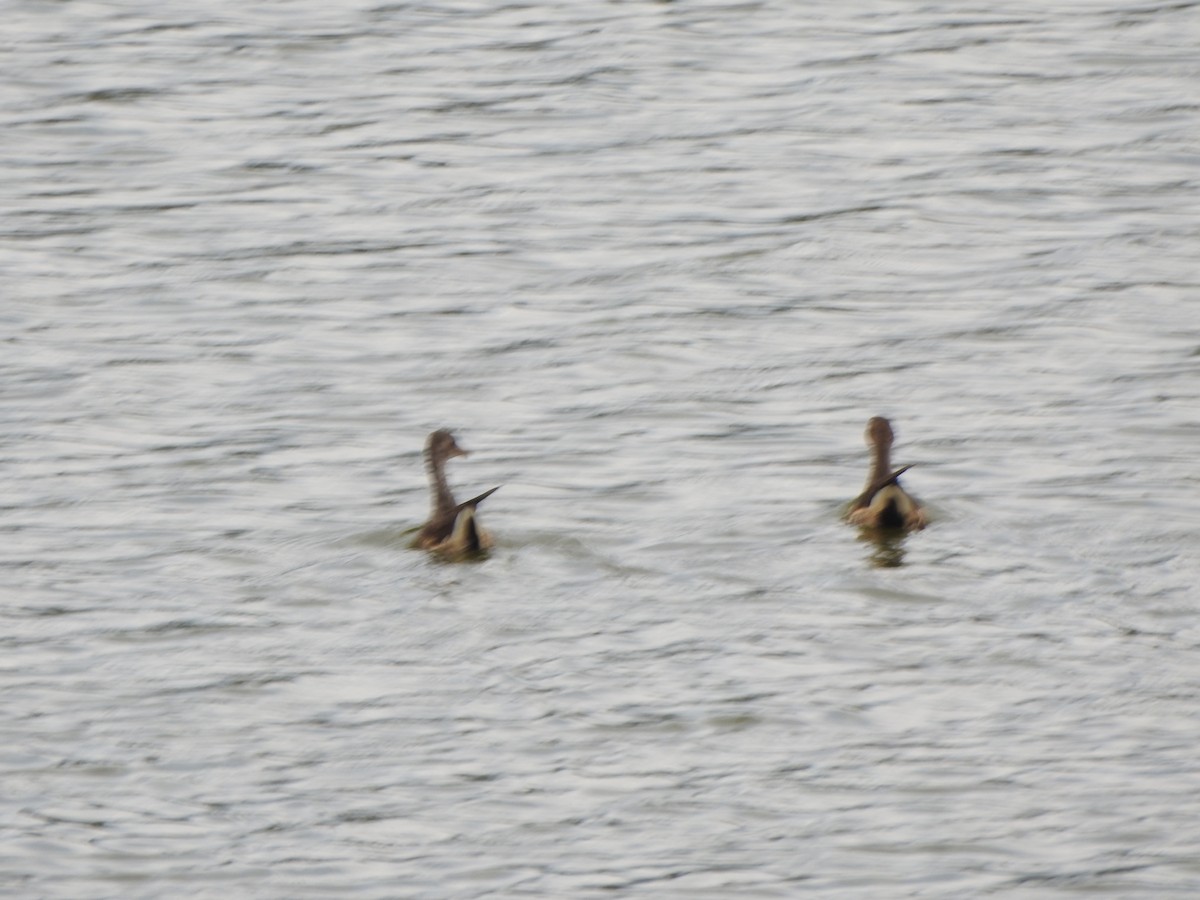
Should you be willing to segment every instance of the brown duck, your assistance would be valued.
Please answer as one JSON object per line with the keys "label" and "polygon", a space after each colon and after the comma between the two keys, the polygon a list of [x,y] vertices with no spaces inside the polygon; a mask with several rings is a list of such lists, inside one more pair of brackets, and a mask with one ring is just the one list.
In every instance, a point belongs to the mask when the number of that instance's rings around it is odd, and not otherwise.
{"label": "brown duck", "polygon": [[873,463],[864,491],[851,503],[847,518],[850,523],[870,528],[923,529],[928,521],[924,509],[917,500],[907,493],[899,483],[899,477],[912,466],[905,466],[892,471],[890,460],[890,450],[895,438],[888,419],[876,416],[869,420],[865,434],[867,444],[873,449]]}
{"label": "brown duck", "polygon": [[452,457],[467,457],[468,452],[460,447],[450,431],[441,429],[431,433],[427,440],[424,453],[431,489],[431,512],[429,520],[424,524],[414,542],[415,547],[457,557],[481,553],[492,546],[492,538],[479,524],[476,512],[477,505],[497,490],[498,486],[462,503],[456,503],[445,476],[445,464]]}

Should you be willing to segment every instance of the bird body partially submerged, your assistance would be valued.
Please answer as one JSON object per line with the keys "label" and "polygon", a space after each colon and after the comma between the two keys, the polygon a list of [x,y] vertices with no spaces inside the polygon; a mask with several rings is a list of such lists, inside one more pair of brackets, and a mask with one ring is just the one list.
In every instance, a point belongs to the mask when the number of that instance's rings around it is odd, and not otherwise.
{"label": "bird body partially submerged", "polygon": [[868,528],[920,530],[928,523],[925,510],[915,498],[908,494],[900,484],[899,477],[911,467],[905,466],[896,470],[891,470],[890,451],[895,438],[888,420],[879,416],[869,419],[866,431],[866,441],[873,451],[872,467],[864,491],[851,503],[847,516],[848,522]]}
{"label": "bird body partially submerged", "polygon": [[481,554],[494,545],[490,534],[481,527],[477,513],[477,506],[496,490],[498,486],[462,503],[456,503],[445,476],[445,464],[450,458],[469,455],[458,444],[450,432],[444,429],[429,434],[425,449],[425,459],[431,486],[431,514],[413,542],[413,546],[454,558],[466,557]]}

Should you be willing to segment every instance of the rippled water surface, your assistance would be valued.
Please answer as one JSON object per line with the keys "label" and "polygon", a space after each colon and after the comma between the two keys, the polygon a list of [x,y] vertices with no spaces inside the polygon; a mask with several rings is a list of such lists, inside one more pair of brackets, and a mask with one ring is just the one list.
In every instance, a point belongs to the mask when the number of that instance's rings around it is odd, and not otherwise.
{"label": "rippled water surface", "polygon": [[[1200,689],[1198,447],[1200,435],[1200,4],[1081,0],[1065,4],[704,2],[171,4],[18,0],[5,10],[0,152],[0,425],[3,609],[0,889],[26,898],[297,897],[1194,897],[1200,895]],[[442,425],[474,452],[449,470],[462,496],[502,483],[480,511],[499,544],[486,562],[448,566],[406,548],[428,505],[419,448]],[[930,505],[932,526],[909,537],[873,543],[839,520],[866,475],[865,421],[891,416],[908,487]]]}

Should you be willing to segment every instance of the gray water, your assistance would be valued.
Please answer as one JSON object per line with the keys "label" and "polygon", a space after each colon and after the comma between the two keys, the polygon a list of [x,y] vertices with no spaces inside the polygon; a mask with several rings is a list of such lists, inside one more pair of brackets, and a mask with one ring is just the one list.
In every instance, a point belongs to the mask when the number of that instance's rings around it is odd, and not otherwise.
{"label": "gray water", "polygon": [[[1121,0],[1007,4],[864,2],[268,3],[16,2],[5,6],[0,85],[0,440],[3,591],[0,890],[27,898],[918,897],[1200,897],[1200,553],[1196,450],[1200,429],[1200,3]],[[427,431],[445,425],[474,453],[449,469],[460,497],[503,484],[480,510],[499,545],[484,562],[449,566],[406,548],[429,502],[419,453]],[[874,543],[839,520],[867,473],[862,428],[874,413],[892,417],[907,484],[932,512],[926,532]]]}

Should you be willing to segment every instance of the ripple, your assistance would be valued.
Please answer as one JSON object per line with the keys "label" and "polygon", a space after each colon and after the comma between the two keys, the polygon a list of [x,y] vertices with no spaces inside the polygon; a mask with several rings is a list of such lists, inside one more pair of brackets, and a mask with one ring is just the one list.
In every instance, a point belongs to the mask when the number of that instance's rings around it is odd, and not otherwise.
{"label": "ripple", "polygon": [[[1194,657],[1196,357],[1193,157],[1194,3],[947,12],[935,6],[825,10],[714,0],[688,4],[477,5],[219,6],[176,18],[146,4],[13,9],[0,119],[14,139],[0,170],[13,213],[0,238],[6,281],[3,434],[4,687],[12,719],[1,764],[14,788],[1,809],[13,835],[3,866],[25,893],[46,897],[360,894],[587,896],[615,891],[670,896],[976,896],[994,892],[1194,894]],[[455,427],[474,452],[449,471],[456,490],[505,484],[486,512],[499,544],[478,566],[445,565],[406,548],[428,502],[419,449],[432,427]],[[935,516],[926,532],[872,542],[840,522],[866,471],[861,423],[875,413],[893,418],[910,483]]]}

